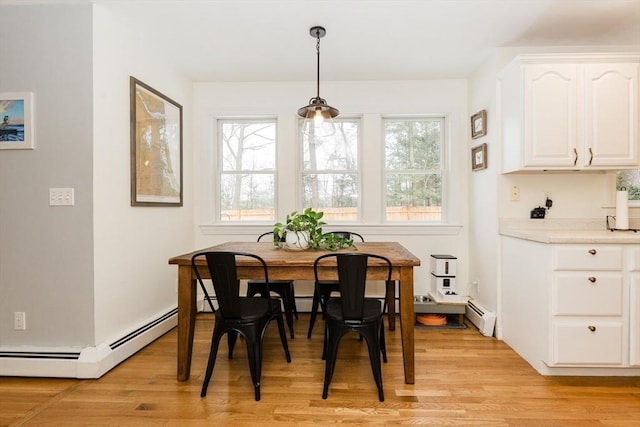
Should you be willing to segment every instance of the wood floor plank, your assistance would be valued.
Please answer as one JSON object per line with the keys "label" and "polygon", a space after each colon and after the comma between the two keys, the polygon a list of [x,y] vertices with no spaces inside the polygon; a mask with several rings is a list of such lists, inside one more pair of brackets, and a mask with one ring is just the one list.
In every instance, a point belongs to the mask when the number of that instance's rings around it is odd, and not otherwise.
{"label": "wood floor plank", "polygon": [[185,382],[175,380],[177,330],[171,331],[99,379],[89,380],[34,378],[0,378],[0,426],[199,426],[207,424],[241,426],[293,426],[346,424],[367,426],[412,424],[445,426],[588,427],[596,426],[627,427],[640,425],[640,380],[636,377],[546,377],[538,374],[503,342],[480,335],[473,326],[462,330],[440,330],[416,329],[416,384],[404,384],[400,331],[386,331],[389,363],[383,365],[385,402],[378,401],[365,344],[354,335],[347,335],[340,346],[336,368],[327,399],[321,399],[324,370],[321,333],[310,340],[304,337],[309,317],[302,314],[295,324],[297,338],[289,341],[293,363],[286,364],[275,325],[269,328],[266,338],[261,387],[262,400],[255,403],[245,349],[239,340],[232,361],[227,358],[226,339],[220,349],[207,397],[199,397],[208,354],[213,320],[211,314],[199,314],[196,324],[191,378]]}

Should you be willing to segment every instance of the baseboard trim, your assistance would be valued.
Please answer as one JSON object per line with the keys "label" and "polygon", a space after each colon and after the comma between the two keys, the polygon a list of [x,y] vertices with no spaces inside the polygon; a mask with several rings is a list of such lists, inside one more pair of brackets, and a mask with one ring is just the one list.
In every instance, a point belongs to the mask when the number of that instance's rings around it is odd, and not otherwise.
{"label": "baseboard trim", "polygon": [[172,329],[177,325],[177,309],[173,309],[110,344],[104,343],[97,346],[86,347],[79,352],[75,349],[67,351],[39,351],[35,348],[28,351],[0,351],[0,376],[41,377],[72,378],[99,378],[117,365]]}

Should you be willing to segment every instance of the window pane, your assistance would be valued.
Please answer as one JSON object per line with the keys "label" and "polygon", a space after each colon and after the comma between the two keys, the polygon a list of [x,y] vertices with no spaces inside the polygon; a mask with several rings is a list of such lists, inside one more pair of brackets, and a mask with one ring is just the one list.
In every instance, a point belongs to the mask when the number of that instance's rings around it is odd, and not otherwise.
{"label": "window pane", "polygon": [[303,138],[303,167],[305,171],[340,170],[357,170],[357,156],[358,126],[357,122],[352,121],[350,122],[336,122],[337,132],[330,137],[320,138],[310,138],[304,134]]}
{"label": "window pane", "polygon": [[323,220],[357,220],[359,203],[358,146],[359,121],[351,119],[339,120],[335,119],[337,131],[333,136],[321,138],[312,138],[301,133],[303,144],[303,207],[309,207],[322,210],[324,214]]}
{"label": "window pane", "polygon": [[442,221],[442,154],[444,118],[428,118],[424,119],[392,119],[384,120],[386,195],[386,221]]}
{"label": "window pane", "polygon": [[220,199],[221,209],[221,220],[225,221],[248,220],[273,220],[275,216],[274,211],[274,178],[272,174],[221,174],[221,195]]}
{"label": "window pane", "polygon": [[219,148],[220,158],[218,171],[219,193],[219,221],[272,221],[275,217],[275,202],[276,124],[274,120],[219,120],[218,125],[218,141],[222,144]]}
{"label": "window pane", "polygon": [[311,206],[324,212],[324,220],[357,220],[358,193],[357,174],[306,174],[303,179],[304,183],[304,206]]}
{"label": "window pane", "polygon": [[386,170],[427,170],[440,169],[441,153],[441,120],[430,120],[428,121],[385,121]]}
{"label": "window pane", "polygon": [[249,170],[253,171],[262,170],[275,169],[275,123],[226,122],[222,122],[222,156],[223,162],[222,167],[224,171],[234,171]]}
{"label": "window pane", "polygon": [[387,194],[386,203],[387,220],[394,221],[428,221],[441,220],[442,214],[441,202],[442,198],[442,182],[440,174],[387,174],[386,191]]}
{"label": "window pane", "polygon": [[629,201],[640,201],[640,169],[633,169],[631,170],[618,171],[616,175],[616,189],[619,190],[625,186],[629,193]]}

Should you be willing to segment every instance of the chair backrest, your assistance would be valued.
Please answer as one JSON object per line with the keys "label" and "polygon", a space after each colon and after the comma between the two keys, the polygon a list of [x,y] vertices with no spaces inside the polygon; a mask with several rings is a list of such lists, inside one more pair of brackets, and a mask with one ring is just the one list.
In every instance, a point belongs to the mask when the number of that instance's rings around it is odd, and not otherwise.
{"label": "chair backrest", "polygon": [[347,322],[357,322],[362,321],[365,297],[365,287],[370,258],[381,260],[387,268],[387,281],[391,280],[392,268],[391,261],[386,257],[374,254],[348,252],[350,253],[332,253],[323,255],[317,258],[314,263],[314,272],[315,280],[319,281],[319,270],[323,261],[327,261],[331,258],[335,258],[337,266],[339,287],[341,295],[342,309],[343,319]]}
{"label": "chair backrest", "polygon": [[[197,279],[213,311],[216,311],[213,306],[197,265],[199,260],[206,259],[206,265],[210,274],[219,308],[222,316],[229,319],[240,318],[240,283],[237,273],[236,257],[246,257],[256,259],[261,266],[264,272],[264,279],[268,292],[269,290],[268,274],[266,263],[262,258],[254,254],[241,252],[215,251],[204,251],[196,254],[192,256],[192,267],[196,274]],[[271,303],[269,297],[269,309]]]}
{"label": "chair backrest", "polygon": [[332,234],[341,237],[341,238],[350,239],[350,240],[356,237],[362,242],[364,242],[364,240],[363,236],[355,232],[345,231],[329,231],[331,232],[327,232],[327,234]]}
{"label": "chair backrest", "polygon": [[271,236],[271,240],[275,240],[274,232],[272,231],[268,232],[266,232],[258,236],[257,241],[258,242],[262,241],[264,237]]}

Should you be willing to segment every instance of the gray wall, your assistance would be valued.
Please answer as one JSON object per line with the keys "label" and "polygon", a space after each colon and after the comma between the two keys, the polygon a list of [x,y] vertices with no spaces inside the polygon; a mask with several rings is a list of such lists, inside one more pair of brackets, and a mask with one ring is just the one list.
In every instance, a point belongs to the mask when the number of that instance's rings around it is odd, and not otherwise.
{"label": "gray wall", "polygon": [[[36,150],[0,150],[0,346],[7,347],[31,345],[48,346],[83,347],[94,343],[93,292],[93,188],[93,148],[92,41],[91,6],[40,5],[2,6],[0,33],[0,92],[34,92]],[[76,203],[74,207],[48,207],[48,191],[49,187],[74,187]],[[26,312],[27,331],[13,331],[13,314],[16,310]]]}

